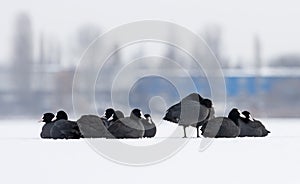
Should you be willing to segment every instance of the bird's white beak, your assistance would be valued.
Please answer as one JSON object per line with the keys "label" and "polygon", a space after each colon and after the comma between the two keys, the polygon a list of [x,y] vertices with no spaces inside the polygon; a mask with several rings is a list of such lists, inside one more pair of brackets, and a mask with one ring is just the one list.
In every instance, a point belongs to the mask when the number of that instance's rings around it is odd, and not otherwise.
{"label": "bird's white beak", "polygon": [[246,118],[246,116],[244,114],[240,113],[240,117],[242,118]]}
{"label": "bird's white beak", "polygon": [[250,115],[249,114],[249,119],[252,121],[254,121],[253,117]]}
{"label": "bird's white beak", "polygon": [[240,115],[241,118],[245,118],[247,117],[243,114],[242,113],[238,108],[238,111]]}
{"label": "bird's white beak", "polygon": [[141,117],[142,119],[146,119],[143,113],[142,112],[141,110]]}

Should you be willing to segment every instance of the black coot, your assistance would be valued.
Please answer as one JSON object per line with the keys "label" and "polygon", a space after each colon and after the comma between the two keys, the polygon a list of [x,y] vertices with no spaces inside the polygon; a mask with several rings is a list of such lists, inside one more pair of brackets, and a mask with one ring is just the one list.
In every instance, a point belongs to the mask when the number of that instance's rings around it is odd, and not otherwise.
{"label": "black coot", "polygon": [[76,122],[72,121],[69,121],[66,112],[62,111],[57,112],[57,113],[55,122],[50,132],[52,138],[57,139],[79,139],[81,136],[81,134],[78,126]]}
{"label": "black coot", "polygon": [[239,125],[241,121],[240,117],[240,113],[237,108],[233,108],[230,112],[228,116],[229,117],[219,117],[208,120],[201,128],[202,134],[205,137],[209,137],[214,138],[212,137],[219,138],[231,138],[238,137],[240,133],[240,130]]}
{"label": "black coot", "polygon": [[144,134],[144,129],[143,125],[141,121],[141,111],[138,109],[133,109],[130,115],[130,117],[127,117],[119,119],[111,124],[108,129],[114,138],[142,138]]}
{"label": "black coot", "polygon": [[52,138],[50,132],[54,124],[55,123],[51,120],[56,116],[52,113],[47,113],[43,114],[43,116],[41,122],[45,122],[45,124],[42,129],[42,132],[40,134],[41,138]]}
{"label": "black coot", "polygon": [[182,99],[180,102],[172,106],[167,110],[166,114],[163,119],[174,123],[178,123],[178,118],[179,120],[181,110],[181,106],[182,102],[191,101],[197,102],[200,103],[203,99],[204,98],[200,95],[196,93],[192,93]]}
{"label": "black coot", "polygon": [[[193,93],[184,98],[178,103],[172,106],[167,110],[166,114],[163,119],[180,125],[181,126],[183,126],[184,132],[184,137],[186,137],[186,127],[192,125],[197,128],[197,132],[199,130],[198,128],[207,120],[211,117],[210,112],[214,112],[211,100],[207,99],[203,99],[200,95],[196,93]],[[199,136],[199,133],[196,135]]]}
{"label": "black coot", "polygon": [[150,114],[146,114],[144,115],[145,119],[142,119],[143,127],[144,125],[145,132],[143,137],[147,137],[150,138],[155,136],[157,129],[156,131],[156,126],[151,117]]}
{"label": "black coot", "polygon": [[101,116],[101,118],[106,128],[108,128],[110,125],[110,120],[109,120],[115,113],[114,109],[110,108],[108,109],[106,109],[105,114],[102,118]]}
{"label": "black coot", "polygon": [[266,136],[270,133],[261,122],[255,119],[253,119],[249,111],[243,111],[242,114],[246,117],[242,118],[243,121],[240,126],[241,131],[240,136],[241,137],[247,137],[245,136],[252,137],[262,137]]}
{"label": "black coot", "polygon": [[114,110],[111,108],[107,109],[106,108],[105,115],[102,117],[101,117],[94,115],[85,115],[81,116],[77,123],[80,129],[81,133],[84,138],[105,138],[110,136],[110,134],[106,127],[108,127],[110,123],[108,120],[114,114]]}

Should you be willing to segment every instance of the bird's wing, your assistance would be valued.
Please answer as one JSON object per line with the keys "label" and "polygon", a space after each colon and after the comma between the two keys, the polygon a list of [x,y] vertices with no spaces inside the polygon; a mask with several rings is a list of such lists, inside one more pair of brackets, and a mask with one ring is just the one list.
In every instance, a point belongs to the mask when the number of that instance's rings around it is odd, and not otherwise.
{"label": "bird's wing", "polygon": [[125,135],[133,129],[128,126],[126,126],[130,120],[130,118],[126,117],[128,118],[122,118],[113,123],[108,129],[111,134],[116,135]]}
{"label": "bird's wing", "polygon": [[257,120],[253,120],[255,121],[250,121],[249,124],[250,127],[255,128],[261,128],[259,127],[265,128],[263,124],[259,121]]}
{"label": "bird's wing", "polygon": [[209,113],[209,109],[202,105],[197,102],[191,101],[186,102],[182,103],[181,107],[180,122],[181,124],[188,125],[194,124],[200,122],[204,120],[208,117]]}

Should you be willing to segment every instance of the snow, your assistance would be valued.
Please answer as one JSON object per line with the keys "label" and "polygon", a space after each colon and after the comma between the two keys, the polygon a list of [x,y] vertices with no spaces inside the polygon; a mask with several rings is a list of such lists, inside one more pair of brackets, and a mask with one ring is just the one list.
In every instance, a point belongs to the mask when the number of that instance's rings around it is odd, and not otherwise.
{"label": "snow", "polygon": [[[204,151],[199,151],[201,138],[185,139],[189,142],[178,152],[164,161],[145,166],[130,166],[110,161],[93,150],[85,140],[43,140],[38,137],[42,125],[30,120],[2,120],[0,126],[0,144],[1,148],[0,155],[0,183],[27,183],[31,184],[62,183],[82,184],[105,183],[165,183],[180,184],[193,183],[245,183],[299,183],[300,157],[300,124],[298,119],[262,119],[267,128],[272,132],[268,137],[258,138],[215,139],[211,145]],[[137,145],[151,145],[162,141],[176,129],[175,125],[165,122],[159,123],[157,138],[151,139],[121,140],[126,143]],[[117,140],[100,139],[100,141],[114,144]],[[181,141],[181,137],[171,139]],[[144,157],[148,155],[140,155]]]}

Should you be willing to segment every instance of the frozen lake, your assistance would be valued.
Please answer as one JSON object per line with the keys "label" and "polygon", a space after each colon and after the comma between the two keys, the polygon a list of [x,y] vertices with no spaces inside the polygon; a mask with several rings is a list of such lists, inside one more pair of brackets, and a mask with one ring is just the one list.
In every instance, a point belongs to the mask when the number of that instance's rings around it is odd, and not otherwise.
{"label": "frozen lake", "polygon": [[[300,119],[262,119],[263,123],[272,132],[268,137],[260,138],[216,139],[209,148],[202,152],[199,151],[201,139],[194,138],[189,140],[185,147],[168,159],[162,162],[152,165],[139,167],[122,165],[118,164],[107,159],[95,152],[83,139],[79,140],[43,140],[38,137],[42,126],[33,120],[20,121],[18,120],[1,120],[0,129],[0,144],[1,148],[0,167],[0,183],[27,183],[31,184],[50,183],[70,183],[74,184],[109,183],[161,183],[165,182],[170,183],[215,183],[220,182],[229,183],[298,183],[300,182],[298,174],[300,169],[300,129]],[[150,145],[159,142],[169,136],[176,126],[170,123],[166,122],[159,124],[157,137],[153,139],[123,140],[122,141],[129,144],[142,145]],[[112,140],[102,139],[98,141],[108,142],[111,144],[119,140]],[[179,137],[173,137],[172,140],[183,140]],[[148,155],[140,155],[144,157]]]}

